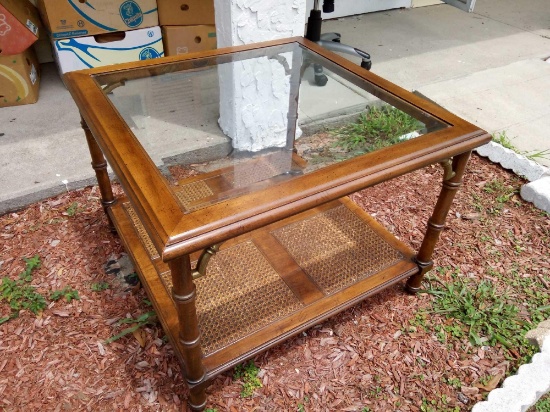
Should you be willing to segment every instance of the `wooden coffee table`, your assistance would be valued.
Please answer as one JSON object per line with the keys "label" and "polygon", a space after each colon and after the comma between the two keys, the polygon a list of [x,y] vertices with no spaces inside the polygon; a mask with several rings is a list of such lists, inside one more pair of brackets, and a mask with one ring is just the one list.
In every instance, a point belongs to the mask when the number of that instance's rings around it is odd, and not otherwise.
{"label": "wooden coffee table", "polygon": [[[194,411],[206,408],[205,388],[214,376],[345,309],[404,278],[409,292],[419,290],[423,276],[433,265],[431,257],[472,149],[491,140],[486,132],[431,103],[300,37],[277,41],[69,73],[65,81],[80,111],[104,207],[112,227],[118,232],[181,363],[190,390],[189,405]],[[345,196],[354,192],[438,162],[445,170],[442,188],[419,251],[412,251]],[[384,126],[372,127],[366,142],[356,136],[342,138],[342,126],[353,124],[360,118],[390,117],[409,126],[389,132]],[[126,196],[115,198],[111,189],[107,161],[123,188]],[[320,66],[329,82],[319,87],[314,78]]]}

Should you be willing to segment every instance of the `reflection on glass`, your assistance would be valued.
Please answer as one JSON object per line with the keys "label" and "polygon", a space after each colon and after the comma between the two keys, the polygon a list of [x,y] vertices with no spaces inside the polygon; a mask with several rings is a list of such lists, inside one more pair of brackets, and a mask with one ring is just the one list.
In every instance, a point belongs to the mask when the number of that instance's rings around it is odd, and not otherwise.
{"label": "reflection on glass", "polygon": [[378,105],[367,106],[363,112],[353,115],[354,119],[349,118],[342,124],[329,127],[323,131],[319,131],[297,139],[296,146],[298,152],[308,163],[307,169],[311,170],[390,146],[426,133],[425,125],[418,120],[388,104],[376,104]]}
{"label": "reflection on glass", "polygon": [[[286,181],[334,163],[344,161],[446,127],[443,123],[355,75],[340,68],[297,44],[291,44],[237,53],[233,55],[164,65],[129,80],[124,79],[124,72],[117,73],[118,78],[98,75],[97,80],[140,143],[170,183],[185,212],[189,212]],[[318,80],[320,67],[328,81],[320,87]]]}

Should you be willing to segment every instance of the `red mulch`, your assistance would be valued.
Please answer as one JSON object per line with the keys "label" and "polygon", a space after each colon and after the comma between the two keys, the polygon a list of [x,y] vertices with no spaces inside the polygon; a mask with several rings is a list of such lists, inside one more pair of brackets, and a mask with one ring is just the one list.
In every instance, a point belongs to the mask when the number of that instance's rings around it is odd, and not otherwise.
{"label": "red mulch", "polygon": [[[113,276],[105,273],[104,266],[110,257],[122,255],[123,250],[117,236],[110,233],[98,199],[97,186],[65,194],[0,217],[0,273],[15,280],[25,267],[22,257],[40,256],[43,265],[33,274],[32,284],[44,295],[68,285],[79,291],[80,299],[69,304],[62,300],[50,304],[39,317],[25,310],[17,318],[0,325],[0,409],[7,411],[86,411],[171,411],[184,409],[186,390],[172,347],[164,341],[160,325],[143,328],[140,340],[131,334],[109,345],[102,342],[124,329],[115,322],[126,317],[135,317],[150,310],[143,289],[129,290]],[[449,347],[421,328],[410,328],[416,313],[431,308],[429,295],[408,296],[400,283],[255,358],[263,384],[248,400],[240,397],[240,383],[233,380],[231,371],[216,378],[208,390],[208,407],[223,411],[297,411],[301,403],[305,411],[360,411],[366,407],[373,411],[419,411],[423,401],[436,410],[468,410],[485,395],[474,384],[483,376],[501,376],[515,365],[509,354],[501,347],[474,349],[466,340]],[[498,179],[517,190],[523,182],[516,176],[474,155],[471,161],[464,188],[457,196],[435,255],[436,266],[458,268],[466,276],[477,279],[488,278],[487,267],[505,273],[515,264],[521,268],[522,275],[539,278],[548,286],[550,271],[547,246],[550,236],[550,218],[515,195],[499,210],[494,195],[483,191],[485,183]],[[404,241],[417,250],[440,186],[442,173],[440,167],[431,167],[356,194],[351,197]],[[90,287],[95,282],[109,282],[111,289],[94,293]],[[68,216],[66,210],[75,201],[81,209],[73,216]],[[0,302],[0,318],[10,313],[6,302]],[[428,322],[443,324],[446,319],[428,314]],[[451,379],[459,379],[462,390],[447,383]]]}

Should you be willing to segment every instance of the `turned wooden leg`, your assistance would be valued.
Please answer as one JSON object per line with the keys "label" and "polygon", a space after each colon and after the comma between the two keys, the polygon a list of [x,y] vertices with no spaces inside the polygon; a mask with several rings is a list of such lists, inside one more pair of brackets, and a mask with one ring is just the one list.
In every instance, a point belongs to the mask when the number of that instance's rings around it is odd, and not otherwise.
{"label": "turned wooden leg", "polygon": [[101,202],[108,219],[110,230],[116,232],[115,227],[108,213],[108,208],[113,205],[116,201],[114,197],[111,184],[107,170],[107,163],[101,150],[91,132],[87,124],[83,118],[81,118],[81,125],[84,130],[86,137],[92,161],[92,166],[95,171],[101,196]]}
{"label": "turned wooden leg", "polygon": [[188,401],[190,408],[194,411],[203,411],[206,405],[206,385],[203,385],[205,378],[205,370],[202,361],[202,352],[200,342],[200,333],[199,329],[195,303],[196,297],[196,288],[192,276],[192,272],[189,255],[185,255],[181,257],[169,262],[173,285],[172,294],[177,310],[180,329],[179,341],[183,348],[184,368],[184,374],[188,385],[190,389],[190,395]]}
{"label": "turned wooden leg", "polygon": [[432,215],[428,222],[428,227],[421,246],[418,253],[415,258],[420,270],[418,274],[411,276],[406,283],[406,289],[408,292],[415,293],[419,290],[424,276],[433,266],[432,255],[440,235],[445,226],[445,221],[456,193],[462,184],[462,178],[471,152],[467,152],[462,154],[455,156],[452,162],[452,169],[445,168],[443,185],[437,202]]}

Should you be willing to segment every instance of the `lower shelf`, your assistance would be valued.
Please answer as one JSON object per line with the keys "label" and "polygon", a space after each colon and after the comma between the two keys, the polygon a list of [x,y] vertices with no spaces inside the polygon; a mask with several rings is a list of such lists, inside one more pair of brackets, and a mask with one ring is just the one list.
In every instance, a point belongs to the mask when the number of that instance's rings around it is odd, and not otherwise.
{"label": "lower shelf", "polygon": [[[196,280],[197,292],[196,304],[205,367],[209,378],[345,309],[388,286],[419,271],[412,259],[414,253],[346,197],[336,201],[278,222],[226,242],[209,262],[206,276]],[[179,328],[176,310],[171,297],[171,275],[166,264],[161,261],[144,228],[129,204],[121,200],[109,211],[128,252],[133,258],[138,272],[163,326],[181,362],[182,348],[177,340]]]}

